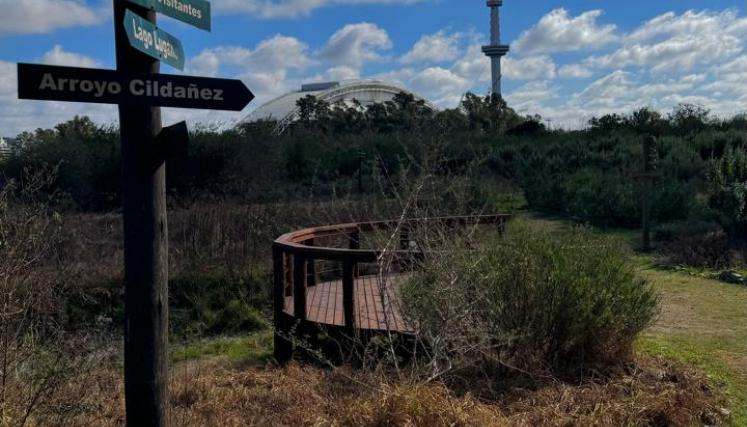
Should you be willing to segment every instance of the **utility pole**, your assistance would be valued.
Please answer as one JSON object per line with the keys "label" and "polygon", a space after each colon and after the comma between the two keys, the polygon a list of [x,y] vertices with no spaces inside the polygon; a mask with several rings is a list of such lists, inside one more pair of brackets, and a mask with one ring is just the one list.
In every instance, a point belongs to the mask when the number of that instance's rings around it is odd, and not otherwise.
{"label": "utility pole", "polygon": [[361,150],[359,150],[358,157],[359,162],[358,167],[358,193],[361,194],[363,193],[363,162],[365,153]]}
{"label": "utility pole", "polygon": [[642,178],[643,182],[642,201],[642,249],[645,253],[651,251],[651,211],[654,173],[655,169],[655,150],[656,138],[650,135],[644,135],[642,143],[643,165],[643,173]]}
{"label": "utility pole", "polygon": [[[119,106],[120,130],[121,136],[125,282],[125,383],[126,423],[128,427],[158,426],[167,426],[168,380],[168,236],[165,185],[165,153],[157,145],[156,140],[162,129],[160,106],[135,106],[123,104]],[[148,21],[156,24],[156,12],[121,0],[114,0],[114,19],[117,71],[123,74],[157,74],[160,70],[159,61],[131,47],[123,24],[127,8]]]}

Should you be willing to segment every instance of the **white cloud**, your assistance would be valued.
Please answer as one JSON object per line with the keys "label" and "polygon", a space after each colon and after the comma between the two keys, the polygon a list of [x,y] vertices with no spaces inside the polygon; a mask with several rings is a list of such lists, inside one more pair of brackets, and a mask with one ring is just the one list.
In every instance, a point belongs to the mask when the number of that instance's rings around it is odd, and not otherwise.
{"label": "white cloud", "polygon": [[12,95],[15,96],[17,92],[17,66],[16,64],[3,61],[0,61],[0,97],[4,97]]}
{"label": "white cloud", "polygon": [[217,76],[219,70],[222,63],[221,54],[215,49],[208,49],[201,52],[194,57],[188,60],[185,69],[186,73],[200,76],[213,77]]}
{"label": "white cloud", "polygon": [[464,56],[453,65],[452,70],[457,74],[471,81],[475,84],[489,82],[491,78],[491,68],[489,60],[481,50],[480,44],[471,44]]}
{"label": "white cloud", "polygon": [[250,58],[245,58],[252,62],[254,67],[266,70],[272,70],[278,68],[305,69],[314,63],[307,55],[308,46],[296,38],[278,35],[268,40],[262,41],[252,53]]}
{"label": "white cloud", "polygon": [[617,70],[593,82],[582,91],[573,97],[584,102],[589,106],[609,106],[614,104],[618,99],[631,94],[633,82],[631,80],[631,74],[620,70]]}
{"label": "white cloud", "polygon": [[716,69],[717,74],[721,76],[736,73],[740,73],[747,72],[747,56],[741,56],[733,60],[722,65]]}
{"label": "white cloud", "polygon": [[534,114],[536,110],[541,109],[544,103],[557,97],[557,88],[551,86],[550,81],[538,81],[528,83],[514,90],[505,97],[510,106],[522,114]]}
{"label": "white cloud", "polygon": [[579,79],[591,77],[593,73],[590,69],[578,64],[569,64],[561,67],[558,71],[558,75],[563,78],[570,79]]}
{"label": "white cloud", "polygon": [[747,32],[747,19],[740,18],[735,10],[727,10],[719,12],[706,11],[696,12],[691,10],[678,15],[672,12],[665,13],[648,21],[623,38],[623,45],[612,53],[588,58],[584,64],[591,67],[611,69],[629,67],[643,67],[655,72],[687,72],[696,67],[726,61],[743,51]]}
{"label": "white cloud", "polygon": [[523,32],[514,45],[515,50],[523,54],[534,54],[576,51],[599,47],[616,40],[616,25],[598,25],[597,20],[602,14],[602,10],[594,10],[586,12],[576,17],[570,17],[567,9],[561,8],[552,11],[546,15],[534,26],[528,30]]}
{"label": "white cloud", "polygon": [[689,10],[680,15],[673,12],[667,12],[648,21],[625,38],[630,42],[640,42],[664,35],[706,34],[711,33],[744,34],[743,30],[747,27],[747,22],[739,19],[737,11],[733,9],[729,9],[720,12],[716,12],[707,10],[699,12]]}
{"label": "white cloud", "polygon": [[404,64],[421,63],[436,63],[450,61],[456,59],[458,55],[458,42],[461,37],[461,34],[446,34],[443,30],[434,34],[422,36],[414,45],[412,49],[400,58],[400,62]]}
{"label": "white cloud", "polygon": [[554,79],[556,76],[556,66],[552,58],[546,55],[538,56],[514,59],[513,57],[506,57],[503,61],[502,69],[503,77],[510,80],[519,80]]}
{"label": "white cloud", "polygon": [[700,75],[687,75],[678,80],[670,79],[664,82],[649,83],[638,86],[635,90],[635,92],[639,98],[652,102],[657,98],[662,96],[680,93],[685,93],[694,89],[696,84],[702,82],[704,76]]}
{"label": "white cloud", "polygon": [[605,54],[592,56],[578,63],[565,64],[556,71],[561,78],[585,79],[593,76],[600,70],[605,70],[603,75],[574,93],[565,88],[561,96],[542,99],[542,88],[547,82],[535,82],[510,92],[506,98],[515,106],[529,109],[553,120],[555,124],[571,127],[583,127],[590,117],[613,113],[628,113],[643,107],[650,107],[663,112],[671,111],[678,103],[687,102],[700,104],[717,114],[727,116],[746,111],[747,96],[747,57],[743,54],[747,39],[747,18],[741,17],[735,9],[722,11],[688,11],[681,13],[669,12],[648,20],[627,34],[616,34],[615,48]]}
{"label": "white cloud", "polygon": [[213,2],[216,12],[221,13],[242,13],[264,19],[285,18],[290,18],[310,15],[312,11],[323,7],[338,5],[390,4],[413,4],[422,0],[214,0]]}
{"label": "white cloud", "polygon": [[592,67],[605,68],[621,68],[633,66],[650,68],[652,72],[688,71],[697,65],[708,64],[729,58],[741,52],[743,48],[739,39],[733,36],[716,33],[714,34],[699,34],[679,35],[655,44],[636,44],[623,47],[610,54],[586,59],[585,64]]}
{"label": "white cloud", "polygon": [[[257,44],[255,48],[250,48],[238,46],[219,46],[202,51],[188,63],[187,68],[188,73],[211,76],[216,76],[220,74],[226,74],[242,80],[256,96],[252,106],[260,105],[275,97],[294,89],[300,84],[301,78],[293,78],[289,76],[293,72],[304,72],[318,63],[310,57],[308,46],[296,38],[276,35]],[[221,114],[211,113],[211,118],[218,118],[222,121],[227,121],[227,117],[231,117],[236,115],[225,113]]]}
{"label": "white cloud", "polygon": [[[87,6],[85,2],[80,0],[0,0],[0,9],[3,13],[0,22],[0,35],[47,33],[63,28],[97,25],[105,21],[107,16],[103,8],[99,10]],[[107,6],[109,2],[104,2]]]}
{"label": "white cloud", "polygon": [[387,32],[376,25],[371,23],[347,24],[331,36],[326,45],[319,53],[317,57],[334,65],[342,65],[359,69],[367,62],[382,60],[381,51],[391,49],[392,43]]}
{"label": "white cloud", "polygon": [[469,81],[461,77],[449,70],[439,67],[430,67],[414,74],[408,83],[415,90],[421,94],[432,99],[439,98],[449,94],[462,93],[469,89],[471,85]]}
{"label": "white cloud", "polygon": [[55,45],[51,50],[47,52],[39,59],[42,63],[50,65],[67,66],[90,68],[96,68],[101,66],[101,63],[92,58],[78,53],[64,51],[61,45]]}
{"label": "white cloud", "polygon": [[373,75],[372,78],[380,80],[393,82],[402,86],[407,87],[407,83],[417,72],[415,69],[407,67],[409,68],[404,68],[390,71]]}
{"label": "white cloud", "polygon": [[720,66],[713,71],[715,78],[710,81],[702,80],[700,90],[712,96],[728,98],[734,100],[744,100],[747,96],[747,56],[742,56]]}
{"label": "white cloud", "polygon": [[190,71],[197,71],[212,75],[221,67],[236,67],[242,70],[247,69],[268,72],[277,70],[298,69],[304,69],[315,63],[308,57],[308,46],[296,38],[278,35],[262,41],[253,49],[236,46],[220,46],[204,50],[187,64]]}
{"label": "white cloud", "polygon": [[337,67],[333,67],[329,69],[324,72],[324,80],[336,81],[358,79],[360,76],[359,70],[350,67],[342,66]]}

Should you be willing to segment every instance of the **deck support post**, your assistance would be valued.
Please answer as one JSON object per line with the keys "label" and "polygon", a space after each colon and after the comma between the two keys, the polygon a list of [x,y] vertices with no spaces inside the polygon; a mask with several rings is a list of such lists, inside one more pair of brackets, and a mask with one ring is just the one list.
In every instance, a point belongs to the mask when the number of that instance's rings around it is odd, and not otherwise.
{"label": "deck support post", "polygon": [[283,265],[284,263],[283,271],[285,287],[285,296],[289,297],[293,295],[293,274],[292,276],[293,269],[292,256],[287,253],[283,253]]}
{"label": "deck support post", "polygon": [[274,299],[274,325],[275,329],[274,338],[274,356],[278,363],[285,364],[292,358],[292,343],[287,339],[280,335],[289,333],[285,318],[284,310],[286,289],[285,282],[285,257],[282,251],[277,248],[273,248],[273,271],[274,289],[273,293]]}
{"label": "deck support post", "polygon": [[[349,236],[349,249],[353,250],[357,250],[361,248],[361,236],[360,229],[356,228]],[[353,276],[356,278],[360,276],[357,264],[353,269]]]}
{"label": "deck support post", "polygon": [[343,275],[342,279],[343,289],[343,298],[344,320],[345,328],[352,332],[355,327],[355,316],[354,312],[355,304],[355,294],[354,296],[355,288],[354,284],[355,280],[354,274],[356,265],[352,258],[346,258],[343,262]]}
{"label": "deck support post", "polygon": [[302,256],[298,254],[293,254],[293,289],[294,311],[294,317],[302,322],[306,320],[306,277],[305,267],[306,259]]}
{"label": "deck support post", "polygon": [[[312,287],[317,285],[315,262],[315,258],[309,257],[306,264],[307,272],[307,287]],[[315,242],[313,238],[310,238],[306,243],[307,246],[315,246]]]}

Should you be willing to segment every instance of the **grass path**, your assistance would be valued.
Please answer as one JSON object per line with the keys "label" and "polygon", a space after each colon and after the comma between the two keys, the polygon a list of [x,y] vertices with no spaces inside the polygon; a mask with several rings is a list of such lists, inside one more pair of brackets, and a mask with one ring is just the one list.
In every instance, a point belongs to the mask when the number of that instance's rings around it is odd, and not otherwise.
{"label": "grass path", "polygon": [[637,342],[640,351],[686,362],[703,370],[716,381],[724,385],[731,405],[733,426],[747,426],[747,287],[722,283],[717,281],[682,273],[643,268],[641,274],[655,285],[661,294],[660,313],[656,322]]}
{"label": "grass path", "polygon": [[[697,367],[705,372],[715,381],[723,385],[729,400],[733,426],[747,427],[747,286],[728,284],[705,277],[709,272],[701,269],[692,271],[701,275],[689,274],[686,270],[681,272],[661,270],[653,267],[653,256],[635,255],[635,261],[641,268],[641,275],[654,284],[661,297],[659,315],[653,325],[637,341],[638,350],[645,353],[681,361]],[[627,230],[599,230],[602,234],[632,248],[636,248],[640,241],[638,232]],[[528,218],[536,226],[553,228],[562,232],[563,228],[573,224],[567,221],[530,214]]]}

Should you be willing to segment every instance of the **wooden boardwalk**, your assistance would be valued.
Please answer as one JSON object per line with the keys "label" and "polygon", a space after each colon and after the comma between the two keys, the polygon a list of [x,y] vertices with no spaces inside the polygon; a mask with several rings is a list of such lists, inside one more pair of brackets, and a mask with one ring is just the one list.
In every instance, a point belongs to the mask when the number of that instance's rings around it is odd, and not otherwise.
{"label": "wooden boardwalk", "polygon": [[[417,239],[433,225],[438,229],[454,229],[458,227],[483,226],[496,227],[500,232],[511,215],[498,214],[461,217],[422,218],[395,221],[382,221],[329,225],[302,229],[282,235],[273,244],[273,315],[276,331],[274,341],[276,359],[283,364],[292,358],[297,345],[289,335],[304,335],[313,329],[308,326],[316,325],[348,331],[385,331],[406,335],[414,335],[414,328],[403,319],[400,301],[400,287],[418,264],[423,255],[417,244]],[[368,245],[375,245],[377,234],[399,240],[385,251]],[[384,267],[378,263],[385,258],[391,261]]]}
{"label": "wooden boardwalk", "polygon": [[[379,331],[388,331],[406,333],[412,332],[402,317],[398,294],[399,288],[408,274],[391,274],[382,277],[378,276],[365,276],[356,278],[354,284],[354,300],[356,324],[356,329]],[[323,282],[307,288],[307,297],[306,320],[323,325],[332,326],[344,326],[344,316],[342,280]],[[284,313],[294,317],[293,296],[285,296]]]}

